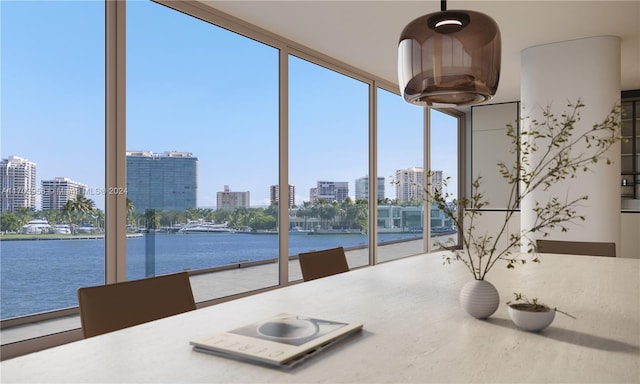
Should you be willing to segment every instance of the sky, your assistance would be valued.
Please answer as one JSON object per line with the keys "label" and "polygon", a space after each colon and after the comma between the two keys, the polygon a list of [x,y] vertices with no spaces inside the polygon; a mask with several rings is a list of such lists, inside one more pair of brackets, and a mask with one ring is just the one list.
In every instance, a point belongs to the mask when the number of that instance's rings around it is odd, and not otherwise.
{"label": "sky", "polygon": [[[278,183],[278,50],[151,2],[135,1],[127,5],[127,150],[190,152],[198,158],[198,207],[215,207],[216,194],[228,185],[231,191],[250,192],[252,207],[269,205],[269,187]],[[65,177],[90,186],[89,197],[103,210],[105,197],[99,192],[104,185],[104,5],[101,1],[4,1],[0,2],[0,157],[19,156],[37,163],[37,181]],[[368,85],[291,55],[289,59],[289,179],[296,189],[296,204],[309,200],[309,190],[319,181],[348,181],[351,197],[355,196],[355,180],[368,174]],[[386,197],[396,197],[390,178],[398,170],[422,165],[422,108],[407,104],[398,96],[383,90],[378,90],[378,175],[386,178]],[[433,110],[432,119],[432,169],[443,170],[445,175],[454,176],[456,171],[456,120]]]}

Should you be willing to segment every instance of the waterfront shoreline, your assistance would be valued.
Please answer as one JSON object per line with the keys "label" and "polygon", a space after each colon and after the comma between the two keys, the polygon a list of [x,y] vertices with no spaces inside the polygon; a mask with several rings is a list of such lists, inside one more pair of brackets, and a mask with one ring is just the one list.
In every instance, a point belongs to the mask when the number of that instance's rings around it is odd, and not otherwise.
{"label": "waterfront shoreline", "polygon": [[[81,240],[102,239],[106,238],[104,234],[89,235],[65,235],[55,234],[49,235],[45,234],[33,235],[11,234],[13,235],[0,235],[0,241],[17,241],[36,240],[40,241],[53,240]],[[127,234],[126,237],[129,238],[134,238],[143,237],[143,235],[139,233],[133,234]]]}
{"label": "waterfront shoreline", "polygon": [[[7,318],[18,317],[77,305],[77,291],[79,287],[105,284],[105,240],[95,238],[105,234],[76,234],[76,240],[89,239],[85,241],[41,241],[47,239],[69,240],[75,235],[39,235],[35,241],[29,241],[27,234],[13,234],[13,238],[18,237],[25,241],[1,241],[0,265],[2,286],[0,290],[0,313]],[[132,234],[138,238],[129,238],[126,242],[126,278],[130,280],[187,270],[193,275],[208,271],[243,269],[249,266],[272,265],[279,252],[277,236],[263,235],[242,236],[234,233],[180,235],[156,232],[156,236]],[[368,246],[368,238],[364,236],[303,236],[290,236],[286,251],[291,258],[302,252],[342,246],[347,250],[364,255]],[[416,235],[402,234],[385,234],[379,236],[378,243],[386,245],[417,240]]]}

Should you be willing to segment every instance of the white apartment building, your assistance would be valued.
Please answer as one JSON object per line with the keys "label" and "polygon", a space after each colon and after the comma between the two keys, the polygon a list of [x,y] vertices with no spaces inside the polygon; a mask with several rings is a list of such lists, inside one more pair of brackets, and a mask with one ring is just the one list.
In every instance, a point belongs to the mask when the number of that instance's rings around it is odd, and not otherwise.
{"label": "white apartment building", "polygon": [[431,180],[431,190],[432,194],[435,190],[443,191],[443,172],[441,171],[432,171]]}
{"label": "white apartment building", "polygon": [[87,196],[88,190],[88,185],[81,183],[62,177],[57,177],[51,180],[41,180],[42,199],[41,202],[42,210],[62,210],[66,203],[71,200],[76,200],[78,195]]}
{"label": "white apartment building", "polygon": [[[397,170],[395,178],[396,184],[396,197],[399,202],[422,201],[425,197],[424,188],[426,187],[425,178],[425,173],[423,167],[413,167],[402,170]],[[431,182],[431,192],[438,190],[442,191],[443,185],[443,171],[435,170],[437,171],[432,171]]]}
{"label": "white apartment building", "polygon": [[329,203],[335,202],[341,203],[345,201],[349,193],[349,189],[348,182],[321,181],[317,181],[317,186],[310,189],[310,201],[315,204],[322,200]]}
{"label": "white apartment building", "polygon": [[0,161],[0,185],[2,189],[0,197],[0,213],[9,212],[14,212],[21,208],[36,210],[36,163],[17,156],[10,156]]}
{"label": "white apartment building", "polygon": [[396,198],[399,202],[422,201],[424,197],[424,190],[425,184],[424,169],[421,167],[414,167],[401,170],[397,170],[395,175],[396,191]]}
{"label": "white apartment building", "polygon": [[224,185],[224,192],[217,192],[217,210],[233,211],[238,208],[250,208],[250,191],[242,192],[231,192],[228,185]]}

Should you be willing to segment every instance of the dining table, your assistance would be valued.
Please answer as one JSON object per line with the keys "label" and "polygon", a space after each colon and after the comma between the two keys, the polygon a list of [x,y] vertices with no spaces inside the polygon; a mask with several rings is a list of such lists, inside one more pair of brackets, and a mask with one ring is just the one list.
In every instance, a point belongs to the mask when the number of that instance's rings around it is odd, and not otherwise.
{"label": "dining table", "polygon": [[[444,262],[445,251],[407,257],[311,281],[298,283],[252,295],[3,361],[0,365],[2,383],[405,383],[640,383],[640,259],[552,254],[539,254],[540,263],[529,262],[511,269],[498,262],[485,277],[499,291],[500,303],[495,313],[486,319],[477,319],[466,313],[459,303],[460,288],[475,278],[462,262]],[[362,324],[363,329],[291,368],[283,368],[194,351],[191,340],[226,331],[280,313],[290,313],[323,319]],[[538,332],[523,331],[511,321],[506,307],[517,292],[574,316],[566,316],[558,312],[550,326]]]}

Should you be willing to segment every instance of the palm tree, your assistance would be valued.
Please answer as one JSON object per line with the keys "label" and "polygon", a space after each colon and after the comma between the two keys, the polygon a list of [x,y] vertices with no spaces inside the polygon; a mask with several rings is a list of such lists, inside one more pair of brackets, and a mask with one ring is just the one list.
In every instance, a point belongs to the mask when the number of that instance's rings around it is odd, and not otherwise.
{"label": "palm tree", "polygon": [[92,199],[88,199],[82,195],[77,195],[76,199],[68,200],[63,207],[63,212],[73,221],[77,224],[79,224],[78,222],[83,220],[85,215],[93,212],[95,208],[95,204]]}
{"label": "palm tree", "polygon": [[126,200],[126,207],[127,215],[132,214],[135,212],[135,207],[132,200],[131,199],[127,197]]}
{"label": "palm tree", "polygon": [[328,229],[329,222],[335,218],[335,207],[327,202],[325,199],[320,199],[319,204],[314,207],[315,212],[320,219],[320,224],[322,229]]}
{"label": "palm tree", "polygon": [[135,211],[135,207],[132,200],[128,197],[126,199],[127,224],[135,225],[136,223]]}
{"label": "palm tree", "polygon": [[77,195],[75,199],[68,200],[63,207],[63,211],[72,212],[78,212],[85,213],[90,211],[94,208],[95,204],[92,200],[88,199],[82,195]]}
{"label": "palm tree", "polygon": [[296,213],[297,218],[298,217],[303,217],[304,219],[304,229],[307,230],[309,229],[307,224],[308,218],[313,217],[312,206],[311,202],[305,201],[302,207],[299,207]]}
{"label": "palm tree", "polygon": [[87,198],[83,195],[78,195],[76,198],[76,202],[78,206],[78,210],[83,213],[87,213],[92,212],[95,208],[95,204],[93,200]]}
{"label": "palm tree", "polygon": [[147,209],[145,212],[145,216],[146,228],[151,231],[156,229],[160,227],[161,213],[160,211],[157,211],[153,209]]}

